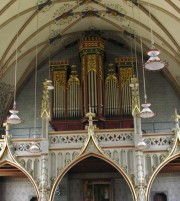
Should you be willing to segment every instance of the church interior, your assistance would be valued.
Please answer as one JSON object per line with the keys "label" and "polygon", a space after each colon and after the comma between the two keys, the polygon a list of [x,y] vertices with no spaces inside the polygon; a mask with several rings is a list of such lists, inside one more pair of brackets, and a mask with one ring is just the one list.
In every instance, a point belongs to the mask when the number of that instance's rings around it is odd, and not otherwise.
{"label": "church interior", "polygon": [[180,41],[180,0],[45,0],[0,0],[0,43],[1,47],[0,56],[0,201],[7,201],[172,201],[179,201],[180,185]]}

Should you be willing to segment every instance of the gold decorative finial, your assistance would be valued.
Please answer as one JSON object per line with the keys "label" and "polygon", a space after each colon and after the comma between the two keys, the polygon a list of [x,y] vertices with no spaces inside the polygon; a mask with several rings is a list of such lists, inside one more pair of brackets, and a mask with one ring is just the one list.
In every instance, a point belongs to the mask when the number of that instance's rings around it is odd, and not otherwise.
{"label": "gold decorative finial", "polygon": [[175,114],[173,116],[174,120],[176,120],[180,119],[180,115],[178,115],[177,110],[177,108],[175,108]]}
{"label": "gold decorative finial", "polygon": [[89,111],[86,115],[87,118],[88,116],[89,120],[88,119],[89,123],[89,127],[92,127],[93,125],[93,117],[95,117],[95,113],[92,113],[91,111],[91,107],[89,107]]}
{"label": "gold decorative finial", "polygon": [[134,75],[132,79],[131,77],[131,82],[130,86],[132,90],[132,115],[135,115],[140,112],[140,105],[139,90],[139,85],[138,80]]}
{"label": "gold decorative finial", "polygon": [[174,120],[176,127],[177,128],[179,128],[179,123],[180,115],[178,115],[177,110],[175,107],[175,112],[173,116],[172,117]]}
{"label": "gold decorative finial", "polygon": [[44,88],[43,89],[42,101],[41,106],[41,117],[48,117],[49,119],[50,115],[50,109],[49,100],[49,96],[48,83],[46,79],[43,83]]}

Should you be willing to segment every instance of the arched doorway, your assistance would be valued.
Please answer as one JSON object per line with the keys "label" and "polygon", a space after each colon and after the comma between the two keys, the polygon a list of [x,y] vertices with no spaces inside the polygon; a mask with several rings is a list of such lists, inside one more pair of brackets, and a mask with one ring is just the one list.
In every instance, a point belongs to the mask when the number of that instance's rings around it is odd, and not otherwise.
{"label": "arched doorway", "polygon": [[57,186],[56,192],[53,201],[63,200],[66,201],[123,201],[133,201],[133,197],[130,189],[126,181],[116,168],[115,168],[110,164],[103,160],[99,158],[94,156],[89,156],[91,157],[86,158],[75,165],[67,172]]}
{"label": "arched doorway", "polygon": [[21,168],[15,167],[17,166],[7,162],[6,163],[0,164],[0,200],[5,201],[13,200],[24,201],[24,200],[29,201],[33,199],[33,201],[37,201],[38,199],[37,191],[36,190],[34,186],[30,180],[24,172],[19,169]]}
{"label": "arched doorway", "polygon": [[160,170],[156,176],[152,184],[150,191],[150,195],[149,200],[152,201],[166,201],[179,200],[179,196],[180,178],[180,157],[177,157],[169,162],[162,168]]}
{"label": "arched doorway", "polygon": [[167,201],[167,195],[164,193],[155,193],[155,195],[153,197],[153,201]]}

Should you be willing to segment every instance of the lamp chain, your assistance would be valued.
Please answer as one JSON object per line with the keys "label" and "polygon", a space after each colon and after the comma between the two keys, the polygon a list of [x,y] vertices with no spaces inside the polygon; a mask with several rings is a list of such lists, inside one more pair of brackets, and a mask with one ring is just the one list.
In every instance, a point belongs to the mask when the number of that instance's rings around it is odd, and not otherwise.
{"label": "lamp chain", "polygon": [[[48,42],[49,46],[48,47],[49,51],[49,55],[47,56],[49,56],[48,61],[50,66],[51,56],[51,49],[50,36],[51,24],[49,26],[49,41]],[[49,76],[48,74],[49,77],[49,81],[50,79],[50,67],[49,70]]]}
{"label": "lamp chain", "polygon": [[132,5],[132,10],[133,20],[133,24],[134,38],[134,47],[135,55],[135,59],[136,65],[135,63],[136,67],[135,65],[136,69],[136,74],[138,80],[139,75],[138,72],[137,59],[137,49],[136,40],[136,36],[134,22],[135,18],[134,17],[134,10]]}
{"label": "lamp chain", "polygon": [[[36,98],[37,94],[37,72],[38,60],[37,56],[38,58],[37,51],[37,47],[38,49],[37,42],[37,35],[36,33],[35,46],[36,44],[35,49],[35,84],[34,99],[34,138],[36,138],[36,130],[37,122],[36,124],[37,112],[37,96]],[[38,30],[38,10],[37,12],[37,32]]]}
{"label": "lamp chain", "polygon": [[[143,71],[143,82],[144,94],[144,98],[146,104],[147,102],[146,86],[145,74],[144,63],[144,59],[143,48],[142,35],[141,31],[138,32],[140,32],[139,36],[140,34],[140,40],[141,54],[141,59]],[[138,11],[139,25],[140,27],[140,14],[139,3],[138,5]]]}
{"label": "lamp chain", "polygon": [[[15,55],[16,53],[15,58],[15,70],[14,85],[14,99],[13,108],[15,111],[16,107],[16,98],[17,84],[17,75],[18,61],[18,51],[19,37],[19,32],[17,28],[16,39],[16,51]],[[17,1],[17,5],[18,9],[17,8],[18,12],[17,19],[19,19],[19,1]]]}
{"label": "lamp chain", "polygon": [[154,40],[152,28],[152,18],[150,10],[150,4],[149,0],[148,1],[148,9],[150,21],[150,27],[151,39],[151,43],[152,47],[154,44]]}

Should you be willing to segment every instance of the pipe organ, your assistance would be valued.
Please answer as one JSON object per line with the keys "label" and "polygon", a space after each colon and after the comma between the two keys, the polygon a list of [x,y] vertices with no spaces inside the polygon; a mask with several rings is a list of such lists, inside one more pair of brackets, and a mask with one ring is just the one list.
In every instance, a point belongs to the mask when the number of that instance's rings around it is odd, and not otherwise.
{"label": "pipe organ", "polygon": [[79,45],[80,66],[77,66],[78,72],[75,65],[70,66],[69,61],[54,61],[50,62],[50,68],[54,86],[52,109],[52,119],[51,124],[55,130],[79,130],[84,129],[87,122],[85,114],[91,109],[91,112],[95,113],[95,124],[100,128],[113,128],[132,127],[132,113],[131,109],[132,105],[131,90],[129,86],[130,81],[134,74],[134,70],[135,58],[130,57],[124,58],[115,58],[114,64],[109,64],[108,69],[106,69],[105,56],[105,41],[100,37],[85,37],[80,40]]}
{"label": "pipe organ", "polygon": [[104,74],[102,68],[103,68],[104,56],[104,41],[99,37],[88,37],[80,40],[79,48],[80,52],[81,64],[82,79],[83,99],[84,114],[85,114],[89,111],[89,107],[91,107],[91,111],[100,117],[102,114],[102,110],[103,102],[102,98],[103,92],[103,86]]}
{"label": "pipe organ", "polygon": [[119,85],[117,76],[116,76],[114,71],[113,64],[109,64],[109,73],[105,81],[105,115],[110,116],[112,116],[120,114],[120,110],[119,91]]}
{"label": "pipe organ", "polygon": [[120,90],[120,95],[121,93],[120,100],[120,104],[121,112],[120,110],[121,115],[127,115],[131,114],[132,102],[131,90],[129,86],[132,78],[134,74],[134,69],[133,67],[135,63],[135,58],[131,58],[131,57],[129,58],[115,58],[115,63],[118,69],[119,84]]}
{"label": "pipe organ", "polygon": [[70,77],[68,81],[67,96],[67,116],[70,117],[79,117],[81,114],[81,102],[80,85],[80,81],[77,76],[75,67],[77,66],[73,65],[71,67],[71,73]]}
{"label": "pipe organ", "polygon": [[69,66],[68,61],[53,61],[55,62],[50,62],[50,69],[52,72],[53,81],[54,85],[54,88],[52,112],[53,118],[57,119],[60,118],[64,118],[66,115],[66,102],[67,98],[66,94],[67,82],[67,69]]}

